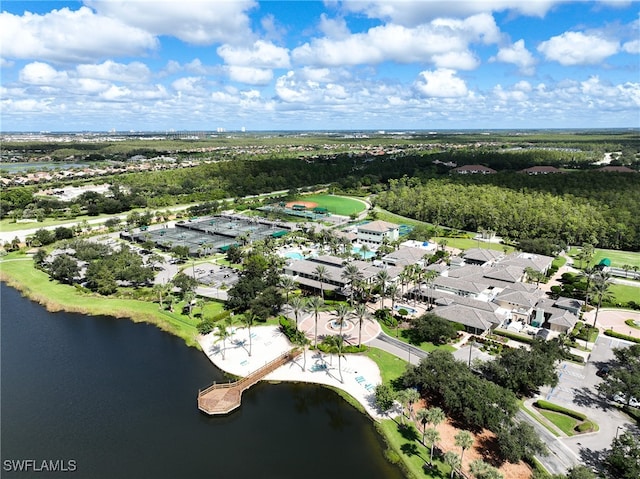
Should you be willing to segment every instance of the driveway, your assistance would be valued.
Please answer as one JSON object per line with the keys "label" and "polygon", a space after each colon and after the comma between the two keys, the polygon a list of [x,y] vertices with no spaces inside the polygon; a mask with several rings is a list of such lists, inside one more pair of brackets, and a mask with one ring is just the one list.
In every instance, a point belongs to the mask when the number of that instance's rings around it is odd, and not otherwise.
{"label": "driveway", "polygon": [[542,398],[585,414],[599,426],[599,431],[595,433],[584,434],[558,439],[569,449],[580,458],[580,462],[587,465],[595,465],[605,449],[609,448],[612,441],[619,432],[634,426],[630,419],[625,415],[614,405],[598,394],[595,386],[602,381],[596,374],[597,370],[606,362],[614,358],[612,348],[626,347],[631,343],[613,338],[602,336],[597,339],[590,356],[589,362],[584,365],[564,362],[559,366],[559,384],[553,388],[542,388],[541,393]]}

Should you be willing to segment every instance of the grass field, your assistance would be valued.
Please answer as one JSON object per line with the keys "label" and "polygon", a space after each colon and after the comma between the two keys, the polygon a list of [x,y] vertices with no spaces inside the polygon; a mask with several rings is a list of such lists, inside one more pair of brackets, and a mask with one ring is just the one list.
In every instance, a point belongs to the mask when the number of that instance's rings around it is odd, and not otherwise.
{"label": "grass field", "polygon": [[[611,265],[615,267],[621,268],[625,265],[636,266],[640,267],[640,252],[623,251],[604,249],[595,249],[595,253],[591,264],[598,264],[603,258],[607,258],[611,260]],[[582,266],[580,261],[576,257],[582,248],[578,248],[572,247],[569,252],[569,254],[574,260],[574,265],[579,268]]]}
{"label": "grass field", "polygon": [[378,365],[382,376],[383,383],[387,384],[399,378],[405,371],[408,363],[393,355],[387,352],[377,348],[370,348],[366,354],[371,359]]}
{"label": "grass field", "polygon": [[573,436],[575,433],[574,429],[578,422],[577,420],[568,416],[564,414],[545,410],[539,410],[540,414],[542,415],[550,421],[568,436]]}
{"label": "grass field", "polygon": [[631,286],[622,284],[610,284],[609,291],[612,295],[614,299],[612,302],[615,304],[620,303],[626,303],[630,301],[640,302],[640,287]]}
{"label": "grass field", "polygon": [[366,207],[364,203],[360,201],[346,197],[330,195],[305,195],[299,198],[301,200],[317,203],[319,208],[327,208],[327,210],[333,214],[348,216],[361,213]]}
{"label": "grass field", "polygon": [[129,318],[136,322],[146,322],[154,324],[161,329],[184,339],[188,346],[198,347],[196,325],[200,320],[176,312],[160,311],[156,303],[126,299],[116,299],[85,293],[71,286],[61,284],[50,279],[47,274],[34,268],[32,260],[21,255],[10,254],[0,262],[0,278],[11,286],[20,290],[22,294],[46,307],[50,311],[64,311],[93,315],[102,315],[120,318]]}

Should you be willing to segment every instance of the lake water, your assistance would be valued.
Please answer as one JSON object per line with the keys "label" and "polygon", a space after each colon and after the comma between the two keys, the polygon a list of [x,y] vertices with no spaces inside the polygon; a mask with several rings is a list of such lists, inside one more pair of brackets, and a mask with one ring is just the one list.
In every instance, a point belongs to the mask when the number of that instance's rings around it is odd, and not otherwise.
{"label": "lake water", "polygon": [[[332,391],[314,385],[278,384],[259,384],[244,393],[241,409],[226,417],[207,417],[198,411],[196,401],[198,389],[224,377],[199,350],[186,347],[182,341],[149,325],[103,317],[94,317],[65,313],[50,313],[2,283],[1,288],[1,477],[34,477],[133,478],[218,478],[402,478],[401,472],[384,460],[381,440],[370,420],[350,406]],[[7,460],[61,461],[74,465],[75,472],[41,474],[7,471]]]}

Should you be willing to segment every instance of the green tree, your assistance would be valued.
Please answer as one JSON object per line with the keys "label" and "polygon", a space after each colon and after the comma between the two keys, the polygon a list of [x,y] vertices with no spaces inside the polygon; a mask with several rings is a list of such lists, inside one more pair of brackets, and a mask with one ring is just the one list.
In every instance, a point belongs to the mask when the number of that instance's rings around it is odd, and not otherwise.
{"label": "green tree", "polygon": [[413,405],[420,400],[420,395],[417,390],[418,389],[412,388],[408,388],[406,391],[406,395],[407,405],[409,413],[409,419],[413,418]]}
{"label": "green tree", "polygon": [[369,313],[367,309],[366,304],[358,304],[355,308],[354,313],[358,320],[358,347],[362,345],[361,338],[362,327],[365,320],[369,318]]}
{"label": "green tree", "polygon": [[390,274],[385,270],[380,270],[376,275],[376,283],[380,291],[380,308],[384,307],[383,306],[383,302],[386,296],[387,292],[387,286],[390,280]]}
{"label": "green tree", "polygon": [[416,413],[416,420],[421,424],[423,432],[422,441],[424,445],[426,427],[429,421],[428,420],[428,409],[424,408],[420,408]]}
{"label": "green tree", "polygon": [[593,327],[596,327],[597,321],[598,316],[600,308],[604,299],[608,299],[610,295],[609,289],[611,284],[611,277],[609,273],[599,272],[594,276],[591,291],[597,300],[596,311],[594,319]]}
{"label": "green tree", "polygon": [[425,443],[425,439],[429,443],[430,447],[430,463],[433,463],[433,457],[434,447],[436,443],[440,440],[440,433],[434,428],[428,428],[425,430],[423,426],[423,443]]}
{"label": "green tree", "polygon": [[71,256],[64,254],[60,254],[54,258],[49,267],[50,274],[55,279],[64,283],[71,284],[78,275],[80,270],[77,260]]}
{"label": "green tree", "polygon": [[627,407],[632,397],[640,398],[640,344],[635,344],[624,348],[613,348],[614,358],[609,373],[597,387],[600,392],[610,397],[617,394],[621,394],[626,400]]}
{"label": "green tree", "polygon": [[445,344],[450,340],[457,337],[458,331],[454,323],[443,318],[433,313],[426,313],[413,321],[409,332],[409,336],[412,343],[419,344],[425,341],[430,342],[436,345]]}
{"label": "green tree", "polygon": [[618,479],[637,479],[640,475],[640,435],[631,431],[626,431],[614,439],[604,461],[605,466],[611,477]]}
{"label": "green tree", "polygon": [[595,473],[587,467],[582,465],[578,465],[569,469],[566,475],[566,479],[598,479]]}
{"label": "green tree", "polygon": [[294,296],[289,303],[289,305],[294,315],[295,320],[295,324],[296,330],[298,327],[299,315],[305,310],[306,304],[303,298],[299,296]]}
{"label": "green tree", "polygon": [[496,437],[500,456],[505,460],[512,463],[516,463],[521,460],[533,458],[534,454],[547,454],[547,448],[531,425],[523,422],[505,425],[497,432]]}
{"label": "green tree", "polygon": [[251,310],[247,310],[242,317],[241,322],[246,326],[248,334],[249,340],[249,346],[248,355],[251,356],[252,354],[252,345],[251,328],[257,318],[257,317]]}
{"label": "green tree", "polygon": [[354,296],[357,286],[362,280],[363,276],[359,268],[353,263],[348,263],[344,268],[341,273],[341,278],[348,282],[349,286],[349,301],[352,306],[353,304]]}
{"label": "green tree", "polygon": [[375,400],[376,405],[381,412],[385,414],[393,407],[396,397],[396,393],[390,385],[386,384],[380,384],[376,386],[374,394]]}
{"label": "green tree", "polygon": [[450,478],[453,478],[455,471],[461,467],[461,461],[460,456],[453,451],[447,451],[444,455],[444,462],[449,465],[451,469]]}
{"label": "green tree", "polygon": [[314,316],[314,347],[317,347],[317,341],[318,335],[317,330],[318,324],[319,314],[324,304],[322,298],[315,296],[313,296],[308,299],[307,303],[307,307],[309,311],[313,312]]}
{"label": "green tree", "polygon": [[446,419],[444,412],[440,407],[433,407],[428,410],[427,419],[428,423],[433,424],[434,428],[435,428]]}
{"label": "green tree", "polygon": [[173,285],[178,288],[183,296],[188,292],[194,292],[198,284],[196,279],[182,272],[175,275],[172,281]]}
{"label": "green tree", "polygon": [[285,291],[285,299],[286,303],[289,303],[289,294],[296,289],[296,282],[293,277],[286,275],[282,275],[280,279],[280,284],[281,288]]}
{"label": "green tree", "polygon": [[471,433],[467,431],[463,430],[459,432],[454,436],[455,445],[461,448],[460,463],[462,464],[464,452],[468,449],[473,445],[474,439]]}
{"label": "green tree", "polygon": [[479,459],[470,462],[470,469],[472,473],[476,479],[503,479],[504,476],[494,467],[487,463]]}
{"label": "green tree", "polygon": [[227,324],[223,323],[219,323],[216,327],[216,329],[214,332],[214,336],[218,339],[216,339],[215,343],[222,342],[222,347],[221,352],[223,361],[225,359],[226,345],[226,341],[231,335],[230,331]]}
{"label": "green tree", "polygon": [[324,302],[324,284],[329,277],[329,273],[327,267],[323,265],[317,265],[314,270],[314,274],[316,279],[320,284],[321,298]]}

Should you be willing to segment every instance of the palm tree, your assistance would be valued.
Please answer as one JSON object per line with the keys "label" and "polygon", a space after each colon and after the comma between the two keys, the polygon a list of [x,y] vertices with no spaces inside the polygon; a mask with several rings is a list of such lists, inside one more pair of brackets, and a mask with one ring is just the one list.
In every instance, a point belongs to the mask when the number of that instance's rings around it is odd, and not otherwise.
{"label": "palm tree", "polygon": [[460,457],[456,453],[452,451],[447,451],[444,456],[444,462],[451,467],[451,474],[450,476],[452,479],[456,469],[460,468],[461,464]]}
{"label": "palm tree", "polygon": [[488,464],[480,459],[478,459],[471,462],[470,469],[473,475],[478,479],[503,479],[503,475],[494,467]]}
{"label": "palm tree", "polygon": [[289,302],[289,306],[290,306],[294,315],[295,321],[295,327],[297,330],[298,326],[299,314],[304,311],[305,306],[305,302],[303,298],[299,296],[294,296]]}
{"label": "palm tree", "polygon": [[390,281],[390,275],[386,270],[382,270],[377,273],[376,277],[376,281],[380,289],[380,294],[381,298],[380,305],[380,309],[382,309],[387,287],[388,282]]}
{"label": "palm tree", "polygon": [[387,291],[392,302],[391,305],[391,311],[395,310],[395,301],[396,301],[399,288],[397,284],[393,283],[388,287]]}
{"label": "palm tree", "polygon": [[428,410],[428,422],[434,426],[436,429],[438,425],[444,421],[446,417],[444,412],[441,408],[437,407],[433,407]]}
{"label": "palm tree", "polygon": [[231,334],[226,323],[222,323],[217,325],[216,330],[214,334],[217,339],[215,342],[217,343],[222,341],[223,347],[221,351],[223,360],[225,359],[226,339],[231,336]]}
{"label": "palm tree", "polygon": [[155,284],[152,289],[158,294],[159,303],[160,307],[160,311],[164,309],[163,300],[163,296],[168,293],[169,289],[169,287],[168,283],[162,284],[158,283],[160,284]]}
{"label": "palm tree", "polygon": [[430,445],[430,462],[433,463],[433,454],[435,443],[440,440],[440,433],[436,429],[432,428],[428,428],[426,431],[426,435],[423,430],[423,444],[426,438]]}
{"label": "palm tree", "polygon": [[318,282],[320,282],[321,296],[322,300],[324,300],[324,291],[323,286],[325,282],[328,278],[328,271],[325,265],[318,265],[314,270],[315,275]]}
{"label": "palm tree", "polygon": [[600,272],[594,277],[594,281],[592,287],[592,291],[597,298],[598,298],[598,302],[596,308],[596,313],[594,319],[593,327],[596,327],[597,319],[598,315],[603,299],[607,299],[610,295],[609,291],[608,291],[611,284],[611,277],[609,273]]}
{"label": "palm tree", "polygon": [[318,319],[319,313],[324,304],[324,302],[321,298],[316,296],[312,296],[307,302],[307,309],[314,313],[315,321],[314,343],[314,347],[317,347],[317,338],[318,334],[317,333]]}
{"label": "palm tree", "polygon": [[397,400],[400,402],[402,409],[402,413],[401,417],[402,421],[402,424],[404,424],[405,410],[409,403],[408,390],[409,389],[405,389],[398,392],[397,396]]}
{"label": "palm tree", "polygon": [[423,432],[422,441],[424,445],[426,427],[429,422],[428,417],[428,412],[429,410],[425,408],[422,408],[417,411],[416,416],[417,421],[422,425]]}
{"label": "palm tree", "polygon": [[362,346],[361,345],[361,332],[364,321],[369,318],[369,313],[365,304],[358,304],[355,309],[355,314],[358,319],[359,332],[358,333],[358,347]]}
{"label": "palm tree", "polygon": [[344,339],[341,334],[337,335],[333,335],[326,338],[322,343],[327,345],[330,353],[333,354],[337,354],[338,358],[338,366],[340,378],[340,382],[343,383],[343,378],[341,370],[341,358],[343,355],[342,350]]}
{"label": "palm tree", "polygon": [[359,254],[364,261],[368,261],[367,257],[367,253],[370,251],[370,247],[366,244],[363,244],[360,249],[359,252]]}
{"label": "palm tree", "polygon": [[280,285],[285,291],[286,299],[286,303],[289,303],[289,294],[294,290],[296,286],[296,282],[295,281],[292,277],[287,275],[283,275],[280,279]]}
{"label": "palm tree", "polygon": [[246,326],[248,330],[249,342],[249,348],[248,355],[251,356],[252,352],[252,344],[251,331],[251,327],[255,321],[258,317],[251,309],[245,312],[242,318],[242,321]]}
{"label": "palm tree", "polygon": [[188,314],[189,318],[191,318],[194,299],[195,299],[195,293],[191,291],[187,291],[184,295],[185,306],[188,308]]}
{"label": "palm tree", "polygon": [[356,286],[363,279],[363,275],[356,265],[352,263],[348,263],[344,268],[341,273],[341,278],[349,282],[350,288],[350,296],[349,301],[353,306],[353,299]]}
{"label": "palm tree", "polygon": [[591,283],[596,272],[596,269],[589,266],[583,269],[582,275],[586,278],[585,301],[585,306],[589,306],[589,299],[591,291]]}
{"label": "palm tree", "polygon": [[345,321],[351,312],[351,308],[343,303],[339,303],[336,307],[335,309],[335,313],[338,319],[338,320],[340,327],[340,333],[341,335],[343,325]]}
{"label": "palm tree", "polygon": [[420,400],[420,395],[416,389],[412,388],[408,388],[406,394],[407,403],[409,412],[409,418],[411,419],[413,416],[413,404]]}
{"label": "palm tree", "polygon": [[430,296],[429,294],[428,303],[430,307],[433,302],[433,291],[435,280],[439,275],[437,271],[431,270],[426,270],[424,274],[424,279],[427,284],[430,291]]}
{"label": "palm tree", "polygon": [[467,431],[463,430],[454,436],[455,444],[456,446],[461,447],[460,462],[462,464],[464,452],[472,446],[474,440],[472,434]]}
{"label": "palm tree", "polygon": [[624,264],[622,267],[622,268],[625,272],[625,277],[629,277],[628,276],[629,271],[632,269],[632,266],[628,264]]}

